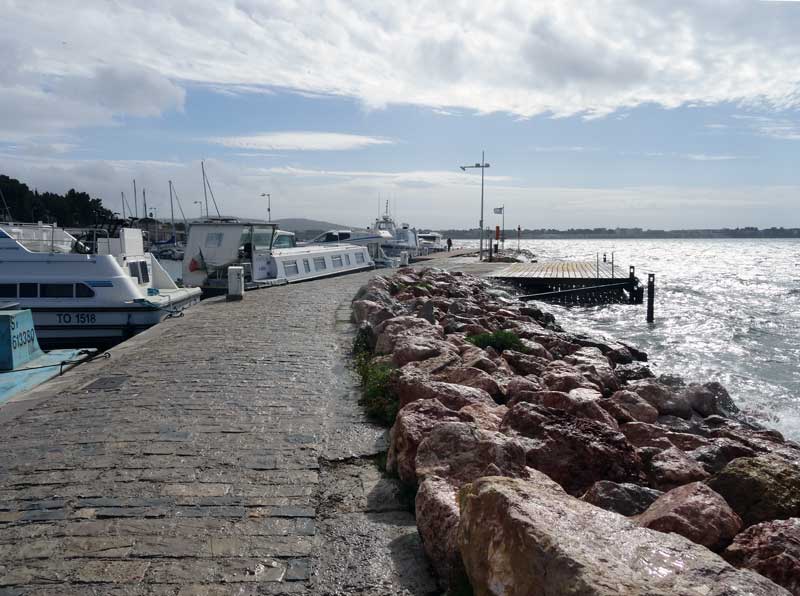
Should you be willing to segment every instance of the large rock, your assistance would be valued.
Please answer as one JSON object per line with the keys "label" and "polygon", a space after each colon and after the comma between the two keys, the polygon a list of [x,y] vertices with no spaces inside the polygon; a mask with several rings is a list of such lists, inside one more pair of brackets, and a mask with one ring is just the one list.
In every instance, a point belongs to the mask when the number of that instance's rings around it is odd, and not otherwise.
{"label": "large rock", "polygon": [[709,486],[722,495],[747,526],[766,521],[800,516],[800,466],[775,455],[764,455],[756,457],[739,458],[732,461],[718,474],[709,480]]}
{"label": "large rock", "polygon": [[660,491],[630,483],[617,483],[609,481],[597,481],[580,499],[603,509],[627,516],[632,516],[643,512],[657,499],[664,493]]}
{"label": "large rock", "polygon": [[675,393],[667,386],[652,379],[642,379],[644,380],[635,381],[628,384],[628,389],[635,392],[644,399],[651,405],[658,410],[659,414],[664,415],[671,415],[686,419],[692,418],[692,409],[687,399],[683,394]]}
{"label": "large rock", "polygon": [[658,417],[658,410],[636,393],[628,390],[621,390],[612,394],[608,401],[616,404],[624,410],[633,420],[646,423],[655,423]]}
{"label": "large rock", "polygon": [[650,368],[645,364],[638,362],[632,362],[634,363],[620,364],[615,368],[615,374],[621,383],[627,383],[633,381],[654,377],[654,375]]}
{"label": "large rock", "polygon": [[524,442],[528,465],[546,474],[572,494],[580,495],[598,480],[611,480],[619,482],[636,482],[640,480],[642,464],[635,450],[622,434],[605,424],[526,402],[520,402],[510,408],[503,421],[501,428],[504,432],[529,439]]}
{"label": "large rock", "polygon": [[671,490],[664,494],[653,503],[636,520],[641,526],[660,531],[677,533],[696,543],[716,551],[724,549],[733,539],[742,527],[741,519],[728,505],[723,497],[701,482],[694,482]]}
{"label": "large rock", "polygon": [[504,350],[501,357],[507,362],[516,373],[522,376],[532,374],[538,376],[542,374],[549,363],[549,360],[536,356],[512,350]]}
{"label": "large rock", "polygon": [[376,354],[389,354],[393,352],[396,344],[400,338],[405,337],[443,339],[444,331],[441,326],[433,325],[427,320],[414,316],[405,315],[392,318],[382,322],[375,329],[377,336],[375,350]]}
{"label": "large rock", "polygon": [[619,381],[615,374],[609,359],[596,347],[584,347],[564,358],[565,361],[577,367],[584,375],[588,379],[592,382],[599,385],[604,395],[610,395],[615,391],[619,389]]}
{"label": "large rock", "polygon": [[394,313],[384,305],[370,300],[357,300],[352,303],[353,317],[355,323],[360,324],[366,321],[375,328],[384,321],[394,317]]}
{"label": "large rock", "polygon": [[505,396],[502,389],[496,380],[490,375],[482,370],[471,367],[458,367],[448,371],[444,377],[445,381],[483,390],[496,400],[503,401]]}
{"label": "large rock", "polygon": [[684,390],[684,396],[692,408],[701,415],[706,417],[713,415],[731,416],[739,411],[726,389],[719,382],[712,382],[703,384],[689,384]]}
{"label": "large rock", "polygon": [[523,401],[566,412],[575,416],[597,421],[607,425],[616,430],[618,426],[615,419],[599,405],[603,398],[598,391],[590,389],[579,388],[566,393],[555,391],[522,392],[514,402],[509,402],[510,406]]}
{"label": "large rock", "polygon": [[479,404],[472,404],[465,406],[459,410],[459,413],[467,417],[469,421],[479,428],[486,430],[499,431],[503,420],[509,409],[503,405],[491,406],[481,403]]}
{"label": "large rock", "polygon": [[471,403],[484,403],[491,406],[495,405],[495,402],[488,393],[480,389],[457,384],[434,381],[425,375],[403,367],[393,381],[393,389],[398,397],[401,407],[419,399],[436,399],[450,409],[457,410]]}
{"label": "large rock", "polygon": [[687,455],[702,465],[705,470],[711,474],[715,474],[719,472],[732,460],[742,457],[754,457],[757,455],[756,451],[745,445],[737,441],[727,438],[712,438],[707,445],[701,446],[687,452]]}
{"label": "large rock", "polygon": [[422,482],[415,498],[415,514],[418,531],[422,540],[424,549],[438,576],[443,590],[462,584],[465,574],[458,545],[459,508],[456,499],[456,489],[441,478],[431,477]]}
{"label": "large rock", "polygon": [[708,478],[709,474],[698,464],[675,446],[658,453],[647,462],[645,468],[651,486],[657,489],[667,491],[682,485]]}
{"label": "large rock", "polygon": [[723,554],[724,558],[736,567],[755,571],[785,588],[795,596],[800,596],[800,518],[766,522],[755,525],[736,536],[733,543]]}
{"label": "large rock", "polygon": [[579,370],[569,365],[564,366],[552,366],[543,374],[541,379],[543,384],[550,390],[568,393],[574,389],[583,388],[601,390],[598,385],[587,380]]}
{"label": "large rock", "polygon": [[387,456],[387,471],[397,473],[400,479],[409,484],[415,484],[417,479],[415,462],[419,445],[438,424],[451,421],[464,422],[472,420],[469,415],[457,412],[446,407],[437,400],[428,399],[415,401],[403,407],[398,413],[390,433],[389,449]]}
{"label": "large rock", "polygon": [[418,482],[434,475],[443,478],[455,486],[460,486],[482,476],[497,475],[527,478],[529,474],[526,464],[526,454],[519,442],[504,434],[481,429],[472,424],[457,422],[445,422],[437,425],[419,445],[416,458],[416,471]]}
{"label": "large rock", "polygon": [[458,495],[461,512],[458,539],[463,562],[476,596],[553,596],[557,595],[604,596],[634,595],[643,596],[745,596],[787,596],[788,592],[755,573],[737,570],[709,550],[675,534],[663,534],[640,527],[621,515],[606,511],[571,497],[540,473],[531,480],[485,477],[463,488]]}
{"label": "large rock", "polygon": [[458,357],[454,348],[451,343],[431,337],[402,336],[396,340],[392,354],[392,361],[396,366],[401,367],[411,362],[421,361],[445,355],[447,355],[449,359],[457,361]]}

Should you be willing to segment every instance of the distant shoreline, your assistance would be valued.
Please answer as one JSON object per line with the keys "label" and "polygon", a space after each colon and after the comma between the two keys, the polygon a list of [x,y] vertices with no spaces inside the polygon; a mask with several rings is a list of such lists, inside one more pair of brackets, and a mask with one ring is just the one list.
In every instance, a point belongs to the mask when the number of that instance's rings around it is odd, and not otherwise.
{"label": "distant shoreline", "polygon": [[[676,230],[672,231],[650,230],[637,231],[633,230],[607,231],[545,231],[523,230],[519,237],[521,240],[542,239],[610,239],[617,240],[640,239],[774,239],[778,238],[793,239],[800,239],[800,229],[793,228],[789,229],[776,229],[756,230],[751,229],[725,230]],[[463,240],[479,240],[479,232],[475,230],[441,230],[442,236]],[[506,230],[505,237],[506,241],[517,240],[517,230]],[[494,237],[494,230],[490,235]]]}

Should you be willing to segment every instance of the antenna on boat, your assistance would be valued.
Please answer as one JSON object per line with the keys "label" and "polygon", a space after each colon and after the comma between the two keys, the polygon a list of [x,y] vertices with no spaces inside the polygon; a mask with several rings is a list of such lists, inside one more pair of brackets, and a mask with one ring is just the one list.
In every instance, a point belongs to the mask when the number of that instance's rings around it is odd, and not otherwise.
{"label": "antenna on boat", "polygon": [[143,202],[144,218],[148,217],[147,209],[146,196],[146,190],[144,187],[142,190],[143,198]]}

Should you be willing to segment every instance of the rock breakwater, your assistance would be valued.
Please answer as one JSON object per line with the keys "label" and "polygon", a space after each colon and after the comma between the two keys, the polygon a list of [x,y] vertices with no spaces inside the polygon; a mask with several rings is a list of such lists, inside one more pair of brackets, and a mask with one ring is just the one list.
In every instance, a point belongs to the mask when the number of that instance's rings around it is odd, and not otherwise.
{"label": "rock breakwater", "polygon": [[388,278],[376,277],[361,289],[353,303],[353,315],[359,329],[355,355],[366,387],[365,406],[391,426],[387,470],[417,490],[415,510],[419,533],[444,589],[460,594],[468,585],[475,594],[798,594],[798,564],[778,566],[773,559],[781,544],[800,544],[800,447],[740,414],[724,387],[716,383],[689,383],[675,376],[655,376],[644,353],[624,343],[568,333],[549,314],[475,277],[436,269],[405,269]]}

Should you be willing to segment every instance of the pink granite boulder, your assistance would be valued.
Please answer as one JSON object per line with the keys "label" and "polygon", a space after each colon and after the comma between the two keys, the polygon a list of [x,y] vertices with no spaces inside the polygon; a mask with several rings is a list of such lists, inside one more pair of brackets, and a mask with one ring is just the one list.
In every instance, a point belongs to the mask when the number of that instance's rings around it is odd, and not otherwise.
{"label": "pink granite boulder", "polygon": [[770,521],[757,524],[737,535],[733,542],[723,554],[724,558],[735,567],[754,571],[766,577],[789,591],[794,596],[800,596],[800,518]]}

